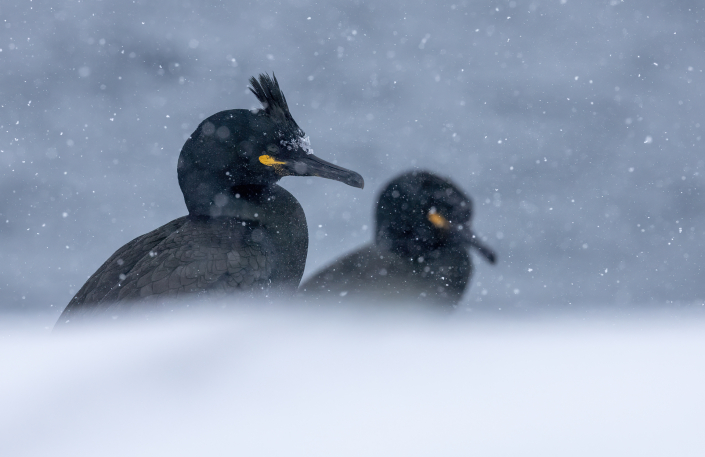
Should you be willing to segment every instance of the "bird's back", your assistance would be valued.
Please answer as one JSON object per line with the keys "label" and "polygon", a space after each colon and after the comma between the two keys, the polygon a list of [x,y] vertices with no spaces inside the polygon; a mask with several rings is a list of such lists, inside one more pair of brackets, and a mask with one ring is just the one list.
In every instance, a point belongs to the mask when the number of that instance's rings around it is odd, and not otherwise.
{"label": "bird's back", "polygon": [[121,283],[134,268],[139,261],[148,256],[150,252],[170,235],[184,225],[187,221],[188,217],[180,217],[146,234],[139,236],[121,247],[90,277],[69,303],[62,314],[60,322],[70,319],[72,315],[78,313],[91,306],[98,304],[115,289],[120,287]]}

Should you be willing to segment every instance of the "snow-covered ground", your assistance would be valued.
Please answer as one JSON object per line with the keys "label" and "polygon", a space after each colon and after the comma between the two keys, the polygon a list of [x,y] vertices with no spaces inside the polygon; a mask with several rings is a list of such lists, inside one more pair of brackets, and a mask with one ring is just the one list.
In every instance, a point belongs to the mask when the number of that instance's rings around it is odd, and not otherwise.
{"label": "snow-covered ground", "polygon": [[91,326],[75,333],[59,334],[4,322],[0,345],[0,456],[191,456],[195,455],[378,456],[701,456],[705,451],[705,321],[694,308],[677,313],[654,310],[648,313],[590,314],[501,319],[463,314],[443,315],[279,308],[270,306],[266,309],[204,310],[106,326]]}

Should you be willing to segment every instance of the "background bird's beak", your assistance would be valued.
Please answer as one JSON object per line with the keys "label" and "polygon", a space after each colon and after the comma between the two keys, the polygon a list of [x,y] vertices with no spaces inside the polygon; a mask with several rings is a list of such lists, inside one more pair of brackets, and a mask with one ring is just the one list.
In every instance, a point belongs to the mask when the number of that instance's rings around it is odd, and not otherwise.
{"label": "background bird's beak", "polygon": [[473,231],[468,228],[464,228],[463,230],[458,232],[465,243],[470,246],[478,250],[478,251],[488,262],[492,264],[496,263],[496,255],[493,249],[484,244],[477,235],[475,235]]}
{"label": "background bird's beak", "polygon": [[298,176],[315,176],[335,180],[357,188],[364,188],[364,180],[361,175],[353,171],[338,166],[325,161],[312,154],[309,154],[302,157],[291,159],[285,159],[284,167],[289,175]]}

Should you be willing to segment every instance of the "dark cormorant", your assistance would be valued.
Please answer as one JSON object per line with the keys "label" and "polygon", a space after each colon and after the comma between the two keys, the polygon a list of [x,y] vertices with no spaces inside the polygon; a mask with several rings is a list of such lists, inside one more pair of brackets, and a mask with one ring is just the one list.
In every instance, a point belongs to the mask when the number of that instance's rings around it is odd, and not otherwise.
{"label": "dark cormorant", "polygon": [[457,305],[471,278],[473,267],[468,248],[473,247],[491,263],[495,263],[496,256],[492,249],[483,244],[471,229],[472,200],[450,181],[424,171],[412,171],[393,179],[380,194],[376,210],[376,240],[345,256],[312,276],[299,289],[299,295],[313,302],[323,298],[327,301],[352,302],[370,299],[408,303],[431,303],[445,305]]}
{"label": "dark cormorant", "polygon": [[304,213],[296,198],[275,183],[284,176],[315,176],[337,180],[360,189],[365,185],[359,174],[326,162],[313,155],[308,138],[294,120],[276,79],[262,73],[258,79],[250,78],[250,89],[262,104],[264,109],[253,111],[241,109],[223,111],[209,117],[200,124],[183,146],[178,163],[178,179],[189,214],[129,242],[114,253],[88,280],[69,303],[57,323],[67,323],[77,316],[95,315],[116,306],[123,311],[141,300],[178,297],[190,294],[246,292],[252,294],[264,290],[268,292],[295,291],[304,271],[308,245],[308,230]]}

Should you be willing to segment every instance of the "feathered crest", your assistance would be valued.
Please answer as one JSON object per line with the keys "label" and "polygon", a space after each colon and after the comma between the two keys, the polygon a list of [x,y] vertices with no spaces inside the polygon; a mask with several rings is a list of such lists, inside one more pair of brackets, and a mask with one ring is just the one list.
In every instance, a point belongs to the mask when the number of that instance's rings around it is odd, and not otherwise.
{"label": "feathered crest", "polygon": [[259,75],[259,82],[255,77],[251,77],[249,81],[251,86],[249,89],[257,98],[261,102],[266,113],[275,118],[279,118],[296,124],[291,115],[285,98],[279,86],[276,76],[272,75],[272,77],[265,73]]}

